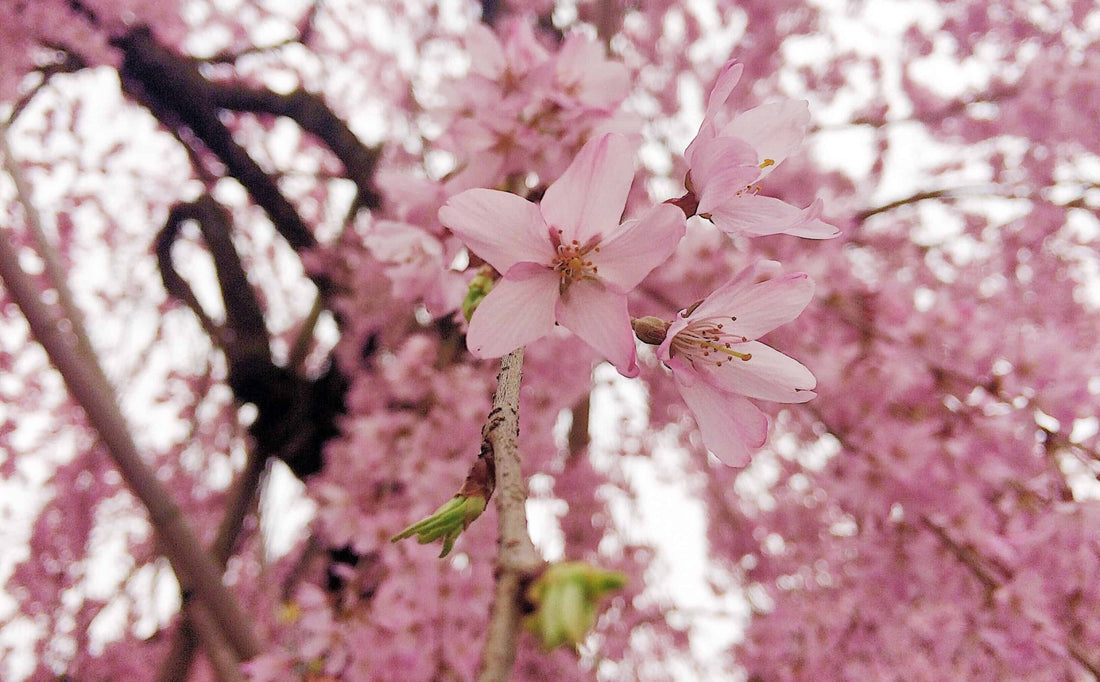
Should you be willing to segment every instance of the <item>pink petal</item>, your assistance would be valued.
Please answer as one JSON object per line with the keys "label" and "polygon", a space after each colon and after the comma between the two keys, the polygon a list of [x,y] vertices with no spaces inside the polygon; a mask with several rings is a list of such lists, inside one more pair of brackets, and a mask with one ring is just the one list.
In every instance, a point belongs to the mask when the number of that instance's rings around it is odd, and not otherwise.
{"label": "pink petal", "polygon": [[636,360],[636,351],[625,296],[606,287],[602,283],[583,280],[571,285],[566,294],[559,299],[556,308],[556,318],[559,323],[576,334],[590,346],[613,364],[624,377],[636,377],[640,372]]}
{"label": "pink petal", "polygon": [[524,73],[550,59],[550,54],[541,44],[535,34],[533,24],[523,21],[514,21],[508,26],[505,44],[505,49],[508,62],[516,73]]}
{"label": "pink petal", "polygon": [[713,121],[721,109],[725,107],[729,98],[742,75],[744,66],[734,61],[729,61],[723,67],[709,96],[705,115],[705,119]]}
{"label": "pink petal", "polygon": [[552,270],[527,263],[521,263],[508,271],[495,285],[475,311],[471,319],[467,336],[467,347],[475,357],[484,358],[500,357],[549,333],[554,326],[554,304],[558,297],[559,275]]}
{"label": "pink petal", "polygon": [[712,144],[717,137],[717,126],[711,121],[704,119],[696,136],[688,146],[684,153],[684,157],[692,166],[692,161],[699,151],[705,149]]}
{"label": "pink petal", "polygon": [[554,255],[538,206],[514,194],[488,189],[471,189],[450,198],[439,211],[440,222],[455,233],[469,249],[502,273],[506,272],[518,262],[551,263]]}
{"label": "pink petal", "polygon": [[658,204],[652,208],[639,220],[628,221],[621,226],[601,244],[598,252],[592,255],[600,279],[613,289],[624,294],[632,289],[654,268],[664,262],[675,249],[686,230],[684,214],[679,208],[666,204]]}
{"label": "pink petal", "polygon": [[500,153],[491,150],[469,154],[472,158],[444,182],[444,189],[446,196],[455,195],[461,192],[475,188],[480,188],[494,184],[501,175],[505,159]]}
{"label": "pink petal", "polygon": [[710,213],[712,209],[723,204],[738,192],[746,189],[760,177],[761,171],[758,166],[756,151],[747,143],[737,138],[718,138],[700,148],[688,159],[693,190],[699,198],[698,214]]}
{"label": "pink petal", "polygon": [[630,81],[629,71],[624,64],[606,59],[603,46],[580,34],[570,34],[562,45],[556,57],[556,72],[560,87],[565,90],[564,103],[574,99],[582,105],[608,110],[616,108],[629,93]]}
{"label": "pink petal", "polygon": [[547,224],[553,229],[562,230],[562,242],[578,241],[583,244],[596,235],[605,234],[618,226],[633,179],[633,147],[624,135],[606,134],[585,144],[563,175],[548,188],[541,203],[541,210]]}
{"label": "pink petal", "polygon": [[761,161],[771,158],[776,164],[764,169],[762,176],[766,175],[800,146],[810,120],[808,102],[792,100],[759,106],[741,113],[721,129],[719,135],[737,137],[743,139],[755,148]]}
{"label": "pink petal", "polygon": [[840,234],[835,228],[818,220],[815,213],[819,213],[817,202],[806,209],[800,209],[775,198],[745,193],[731,197],[726,203],[709,211],[712,222],[722,231],[731,234],[743,234],[751,237],[778,234],[794,234],[814,238],[829,238]]}
{"label": "pink petal", "polygon": [[[812,298],[815,284],[805,273],[796,273],[754,284],[745,281],[739,277],[709,295],[689,317],[690,321],[718,317],[725,317],[724,329],[731,334],[743,336],[750,340],[754,340],[779,326],[796,319]],[[736,318],[733,322],[728,321],[729,316]]]}
{"label": "pink petal", "polygon": [[835,227],[819,219],[823,209],[823,202],[817,198],[810,206],[803,210],[802,221],[785,231],[785,234],[806,238],[819,239],[828,239],[838,237],[841,232]]}
{"label": "pink petal", "polygon": [[469,26],[465,42],[467,51],[470,56],[470,68],[471,72],[485,77],[491,80],[497,80],[507,67],[504,49],[494,33],[483,24],[477,22]]}
{"label": "pink petal", "polygon": [[766,442],[768,427],[767,417],[754,405],[742,397],[724,393],[702,382],[689,385],[682,383],[677,374],[677,385],[686,405],[693,413],[705,446],[725,465],[733,467],[743,467],[748,464],[753,452]]}
{"label": "pink petal", "polygon": [[684,363],[678,358],[673,358],[671,354],[671,344],[676,334],[682,330],[689,324],[689,320],[677,315],[666,331],[665,338],[659,346],[657,350],[658,359],[676,372],[683,370],[686,374],[692,372],[690,366]]}
{"label": "pink petal", "polygon": [[751,341],[734,346],[737,352],[751,354],[751,359],[745,361],[734,358],[723,362],[722,366],[696,363],[699,371],[704,375],[707,383],[724,391],[741,394],[748,397],[784,403],[797,403],[806,402],[817,395],[811,390],[816,386],[816,380],[812,373],[802,364],[762,343]]}

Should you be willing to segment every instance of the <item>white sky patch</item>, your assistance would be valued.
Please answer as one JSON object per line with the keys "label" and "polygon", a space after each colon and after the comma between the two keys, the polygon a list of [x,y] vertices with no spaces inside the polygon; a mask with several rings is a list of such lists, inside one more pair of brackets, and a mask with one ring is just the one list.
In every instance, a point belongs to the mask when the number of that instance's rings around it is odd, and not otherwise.
{"label": "white sky patch", "polygon": [[643,434],[648,428],[647,400],[641,385],[620,376],[613,367],[605,363],[596,368],[591,403],[591,456],[598,469],[616,465],[623,470],[636,498],[636,503],[618,495],[608,501],[616,526],[630,540],[652,544],[657,553],[647,577],[648,586],[642,597],[670,606],[670,623],[689,630],[693,664],[673,671],[677,679],[700,681],[695,665],[707,673],[706,679],[730,680],[728,646],[741,638],[750,609],[741,591],[732,586],[725,594],[715,594],[708,578],[712,567],[707,557],[705,508],[691,484],[683,475],[685,452],[661,435],[651,456],[623,455],[620,435]]}

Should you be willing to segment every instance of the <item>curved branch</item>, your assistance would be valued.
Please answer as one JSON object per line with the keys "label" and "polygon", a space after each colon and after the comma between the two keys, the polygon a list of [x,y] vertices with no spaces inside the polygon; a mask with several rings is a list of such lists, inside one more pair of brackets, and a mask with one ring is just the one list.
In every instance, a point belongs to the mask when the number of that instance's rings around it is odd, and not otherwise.
{"label": "curved branch", "polygon": [[[231,364],[247,356],[259,354],[261,360],[270,361],[269,340],[262,311],[246,275],[230,236],[231,223],[228,211],[207,194],[192,202],[175,204],[170,210],[165,225],[157,235],[155,249],[163,285],[170,295],[184,302],[199,319],[204,329],[218,347],[226,353]],[[218,325],[207,315],[187,282],[178,274],[173,261],[172,248],[184,223],[191,220],[197,223],[208,250],[213,260],[225,308],[225,326]]]}
{"label": "curved branch", "polygon": [[300,88],[284,95],[265,88],[252,88],[240,84],[210,83],[208,87],[215,105],[228,110],[284,116],[294,121],[305,131],[317,137],[334,153],[344,166],[348,178],[355,183],[359,193],[358,205],[369,208],[381,207],[381,196],[373,186],[374,169],[379,155],[379,149],[366,146],[318,95]]}
{"label": "curved branch", "polygon": [[124,91],[146,106],[161,123],[173,131],[184,125],[213,153],[226,165],[229,174],[240,182],[272,221],[275,227],[297,252],[314,247],[317,241],[295,208],[283,195],[275,182],[233,138],[229,130],[220,120],[209,81],[204,78],[193,61],[172,51],[157,43],[148,27],[140,27],[113,42],[123,51],[124,57],[119,72]]}

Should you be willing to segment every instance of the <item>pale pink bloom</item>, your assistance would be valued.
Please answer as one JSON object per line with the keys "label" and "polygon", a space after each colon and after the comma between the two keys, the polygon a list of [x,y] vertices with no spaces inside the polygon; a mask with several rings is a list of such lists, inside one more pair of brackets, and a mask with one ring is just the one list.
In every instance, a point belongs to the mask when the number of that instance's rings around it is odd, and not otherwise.
{"label": "pale pink bloom", "polygon": [[508,23],[503,30],[504,42],[500,40],[495,32],[485,25],[476,22],[467,29],[465,46],[470,58],[470,73],[496,83],[503,81],[514,83],[543,66],[552,56],[538,41],[531,24],[520,19]]}
{"label": "pale pink bloom", "polygon": [[682,397],[695,416],[704,443],[724,464],[744,467],[753,451],[765,443],[768,427],[767,417],[748,398],[800,404],[813,398],[816,379],[803,364],[755,340],[760,336],[797,317],[812,298],[814,284],[806,274],[798,273],[756,282],[757,268],[749,268],[688,311],[681,313],[669,327],[658,351],[659,359],[671,369]]}
{"label": "pale pink bloom", "polygon": [[468,349],[479,358],[496,358],[548,334],[556,322],[572,331],[629,377],[638,373],[626,294],[671,253],[685,232],[683,213],[666,203],[654,207],[643,218],[619,224],[633,177],[633,149],[625,137],[611,133],[588,142],[562,176],[547,189],[540,205],[515,195],[490,189],[472,189],[454,196],[440,209],[439,220],[465,242],[468,248],[504,275],[472,315],[467,338]]}
{"label": "pale pink bloom", "polygon": [[448,269],[444,244],[436,237],[415,225],[401,222],[381,220],[374,223],[363,236],[363,242],[374,258],[385,265],[385,274],[392,284],[392,292],[394,297],[404,301],[423,301],[429,312],[436,316],[443,316],[457,309],[466,294],[467,284],[464,277],[459,273]]}
{"label": "pale pink bloom", "polygon": [[766,104],[735,115],[728,101],[742,74],[743,66],[731,61],[725,65],[709,97],[707,109],[698,134],[684,153],[689,166],[689,188],[698,198],[697,214],[710,220],[721,230],[728,233],[758,236],[783,233],[809,238],[831,238],[839,234],[836,228],[820,220],[822,205],[819,199],[806,209],[800,209],[773,197],[760,196],[758,183],[801,145],[810,119],[807,101],[788,101]]}
{"label": "pale pink bloom", "polygon": [[565,107],[589,107],[606,111],[614,111],[630,92],[630,75],[626,66],[620,62],[608,60],[603,45],[580,34],[573,34],[566,38],[556,57],[554,82],[555,88],[550,94]]}

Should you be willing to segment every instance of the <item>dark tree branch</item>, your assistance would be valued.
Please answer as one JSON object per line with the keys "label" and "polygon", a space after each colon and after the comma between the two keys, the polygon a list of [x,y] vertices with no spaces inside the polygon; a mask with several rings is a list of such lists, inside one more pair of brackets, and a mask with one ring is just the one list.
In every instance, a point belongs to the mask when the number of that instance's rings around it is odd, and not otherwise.
{"label": "dark tree branch", "polygon": [[[156,252],[164,286],[170,295],[182,301],[195,313],[206,332],[225,354],[229,368],[228,382],[238,402],[255,404],[258,416],[249,429],[262,453],[284,460],[300,479],[320,470],[323,443],[336,434],[335,416],[342,411],[347,381],[333,364],[316,380],[303,379],[291,368],[277,366],[272,360],[268,334],[262,311],[230,238],[231,223],[228,212],[207,195],[194,202],[174,205],[156,241]],[[225,309],[225,324],[216,323],[202,308],[190,287],[174,268],[171,250],[182,224],[190,219],[196,221],[213,258]]]}
{"label": "dark tree branch", "polygon": [[[256,442],[245,469],[236,482],[211,553],[220,568],[224,568],[248,514],[252,511],[266,460],[273,456],[283,459],[300,479],[321,469],[322,443],[336,434],[335,415],[342,411],[346,381],[333,367],[315,382],[300,378],[295,371],[305,354],[300,351],[293,352],[290,370],[273,364],[264,315],[231,240],[231,214],[207,194],[193,202],[174,205],[156,240],[156,252],[164,286],[170,295],[184,302],[199,319],[205,331],[226,355],[229,371],[228,382],[238,401],[255,403],[258,415],[249,430]],[[196,221],[213,260],[225,309],[225,324],[215,323],[202,307],[187,282],[176,272],[171,251],[185,221]],[[181,682],[186,679],[200,641],[211,641],[202,631],[202,612],[189,607],[174,637],[169,653],[161,666],[159,682]],[[312,324],[307,324],[303,336],[312,334]],[[320,306],[315,306],[310,318],[314,322]]]}
{"label": "dark tree branch", "polygon": [[23,111],[37,95],[43,89],[47,86],[54,75],[76,72],[88,66],[82,57],[63,47],[50,45],[49,48],[55,50],[61,55],[61,59],[38,68],[35,72],[39,74],[42,80],[16,102],[10,114],[5,122],[5,126],[10,125]]}
{"label": "dark tree branch", "polygon": [[163,125],[174,130],[184,125],[226,166],[228,173],[242,184],[256,202],[267,214],[280,234],[298,251],[315,247],[316,240],[295,208],[283,195],[274,181],[233,138],[228,128],[220,121],[210,82],[202,76],[193,60],[175,53],[157,43],[148,27],[140,27],[114,42],[124,54],[120,75],[125,92],[146,106]]}
{"label": "dark tree branch", "polygon": [[[230,237],[231,219],[228,211],[207,194],[192,202],[175,204],[171,209],[165,226],[156,237],[155,248],[163,283],[167,292],[187,305],[200,320],[204,329],[212,339],[229,357],[231,363],[258,354],[261,360],[270,361],[268,337],[262,312]],[[179,275],[174,266],[172,248],[183,224],[189,220],[197,223],[214,263],[225,306],[226,319],[224,326],[214,322],[204,311],[187,282]]]}
{"label": "dark tree branch", "polygon": [[359,194],[358,205],[369,208],[380,208],[381,198],[373,186],[373,175],[379,152],[377,148],[367,147],[347,126],[318,95],[299,88],[285,95],[265,88],[251,88],[240,84],[210,83],[209,90],[216,106],[228,110],[284,116],[293,120],[304,130],[319,138],[341,161],[349,178],[356,184]]}

